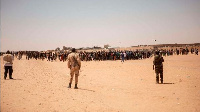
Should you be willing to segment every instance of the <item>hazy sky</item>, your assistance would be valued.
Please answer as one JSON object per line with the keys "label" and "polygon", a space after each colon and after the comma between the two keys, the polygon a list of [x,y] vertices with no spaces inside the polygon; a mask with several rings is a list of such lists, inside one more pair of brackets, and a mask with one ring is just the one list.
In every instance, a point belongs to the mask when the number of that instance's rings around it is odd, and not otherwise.
{"label": "hazy sky", "polygon": [[[98,46],[103,47],[104,44],[108,44],[114,47],[129,47],[135,45],[148,44],[191,43],[200,43],[200,0],[1,0],[1,51],[12,50],[41,50],[54,49],[58,47],[62,48],[62,46],[75,47],[77,48],[82,47],[89,47]],[[156,39],[156,43],[153,41]]]}

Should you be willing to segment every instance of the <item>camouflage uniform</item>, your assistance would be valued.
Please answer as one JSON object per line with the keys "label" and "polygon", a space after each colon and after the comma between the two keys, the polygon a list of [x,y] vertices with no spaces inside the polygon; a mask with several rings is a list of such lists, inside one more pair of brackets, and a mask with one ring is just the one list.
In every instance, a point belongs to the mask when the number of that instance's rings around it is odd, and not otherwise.
{"label": "camouflage uniform", "polygon": [[75,73],[75,84],[78,84],[78,81],[79,71],[81,67],[81,61],[79,57],[79,54],[73,52],[69,54],[68,57],[68,68],[70,68],[70,73],[71,77],[70,80],[70,84],[71,84]]}
{"label": "camouflage uniform", "polygon": [[163,82],[163,66],[162,62],[164,62],[164,60],[162,56],[160,55],[155,55],[153,63],[155,66],[156,80],[157,83],[159,83],[159,72],[160,74],[160,78],[162,84]]}

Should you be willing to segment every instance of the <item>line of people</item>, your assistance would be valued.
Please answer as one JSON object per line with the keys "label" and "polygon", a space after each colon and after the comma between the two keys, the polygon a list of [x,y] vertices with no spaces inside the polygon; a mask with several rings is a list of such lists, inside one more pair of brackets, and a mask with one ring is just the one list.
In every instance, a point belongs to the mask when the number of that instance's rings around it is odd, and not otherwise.
{"label": "line of people", "polygon": [[123,60],[121,61],[127,60],[131,60],[144,59],[148,58],[152,56],[152,51],[137,51],[139,50],[135,51],[118,51],[120,50],[114,51],[106,51],[102,50],[102,51],[89,52],[83,51],[85,52],[81,52],[80,51],[79,56],[82,61],[93,61],[91,60],[98,61],[113,60]]}
{"label": "line of people", "polygon": [[[123,60],[121,61],[128,60],[132,60],[143,59],[148,58],[152,56],[152,51],[118,51],[106,51],[102,50],[102,51],[89,52],[83,51],[85,52],[79,52],[79,56],[82,62],[83,61],[89,61],[96,60],[100,61],[111,60]],[[27,60],[34,59],[39,60],[37,59],[43,60],[47,59],[47,61],[56,61],[58,59],[59,61],[63,61],[63,62],[67,61],[67,58],[70,53],[71,52],[64,52],[66,53],[58,52],[54,52],[56,53],[51,52],[47,52],[29,51],[20,51],[18,52],[13,52],[13,56],[20,60],[21,59],[23,55],[25,55]]]}
{"label": "line of people", "polygon": [[[154,52],[154,50],[138,50],[134,51],[128,50],[123,51],[119,50],[109,51],[102,50],[100,51],[94,51],[90,52],[86,51],[80,51],[79,54],[81,61],[96,61],[115,60],[121,60],[123,63],[124,61],[125,60],[134,60],[145,59],[153,56]],[[24,54],[27,60],[32,59],[34,59],[39,60],[37,59],[51,61],[56,61],[57,59],[64,62],[67,61],[67,58],[70,53],[69,51],[67,52],[48,52],[30,51],[20,51],[16,52],[11,52],[12,55],[16,57],[16,59],[21,60]],[[179,55],[185,55],[189,54],[189,51],[192,54],[198,55],[198,49],[194,48],[191,48],[191,50],[189,50],[186,46],[185,50],[184,48],[177,49],[160,49],[160,53],[162,56]]]}
{"label": "line of people", "polygon": [[196,48],[191,48],[191,50],[189,51],[189,50],[187,47],[184,49],[185,48],[177,49],[178,48],[169,50],[165,49],[161,49],[160,51],[163,57],[164,56],[176,55],[174,54],[179,55],[188,55],[189,53],[190,51],[191,53],[192,54],[196,53],[194,54],[197,55],[198,55],[198,49]]}

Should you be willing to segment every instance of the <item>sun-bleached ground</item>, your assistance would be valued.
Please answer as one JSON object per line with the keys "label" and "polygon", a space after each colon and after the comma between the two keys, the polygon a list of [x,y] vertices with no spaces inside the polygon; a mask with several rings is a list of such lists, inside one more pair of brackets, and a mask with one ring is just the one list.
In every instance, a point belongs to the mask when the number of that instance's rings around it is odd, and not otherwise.
{"label": "sun-bleached ground", "polygon": [[[69,81],[69,70],[67,67],[67,62],[52,62],[37,60],[25,60],[25,56],[21,61],[14,59],[14,68],[13,77],[16,80],[3,80],[4,70],[1,56],[1,112],[200,112],[200,106],[200,56],[189,54],[191,55],[172,56],[164,57],[164,84],[155,84],[155,74],[152,68],[152,64],[153,58],[141,60],[132,60],[122,63],[119,61],[100,61],[82,62],[82,66],[79,78],[78,90],[67,88]],[[72,86],[74,88],[74,82]]]}

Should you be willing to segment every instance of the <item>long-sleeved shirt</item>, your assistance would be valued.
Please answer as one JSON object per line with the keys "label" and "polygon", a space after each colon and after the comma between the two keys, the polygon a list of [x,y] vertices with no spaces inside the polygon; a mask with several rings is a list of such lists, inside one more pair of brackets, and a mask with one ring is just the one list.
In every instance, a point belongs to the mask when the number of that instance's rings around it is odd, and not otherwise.
{"label": "long-sleeved shirt", "polygon": [[[4,62],[4,66],[12,66],[12,63],[9,62],[5,61]],[[12,62],[14,61],[14,56],[12,55],[10,55],[12,59]]]}

